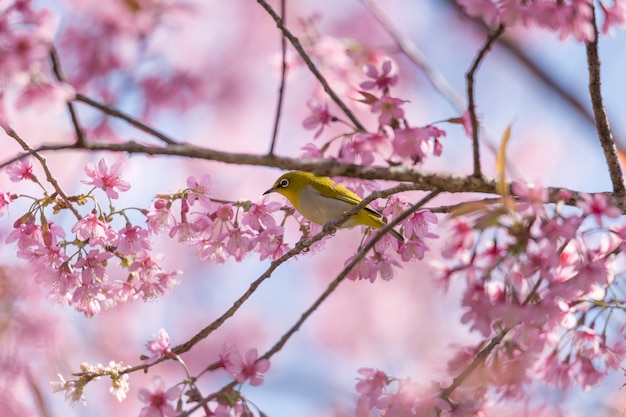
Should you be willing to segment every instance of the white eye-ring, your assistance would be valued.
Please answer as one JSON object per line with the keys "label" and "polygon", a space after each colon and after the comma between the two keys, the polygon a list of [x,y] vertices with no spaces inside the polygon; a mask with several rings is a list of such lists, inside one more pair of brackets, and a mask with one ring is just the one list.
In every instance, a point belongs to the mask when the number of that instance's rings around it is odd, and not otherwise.
{"label": "white eye-ring", "polygon": [[279,182],[279,186],[282,188],[284,188],[288,187],[289,183],[289,180],[285,178]]}

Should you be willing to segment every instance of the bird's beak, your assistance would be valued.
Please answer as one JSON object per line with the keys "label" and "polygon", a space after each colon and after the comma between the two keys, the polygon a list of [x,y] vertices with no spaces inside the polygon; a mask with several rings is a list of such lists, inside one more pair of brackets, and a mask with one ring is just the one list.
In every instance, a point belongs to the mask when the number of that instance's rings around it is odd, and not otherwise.
{"label": "bird's beak", "polygon": [[269,189],[262,194],[265,195],[273,192],[276,191],[276,188],[271,188]]}

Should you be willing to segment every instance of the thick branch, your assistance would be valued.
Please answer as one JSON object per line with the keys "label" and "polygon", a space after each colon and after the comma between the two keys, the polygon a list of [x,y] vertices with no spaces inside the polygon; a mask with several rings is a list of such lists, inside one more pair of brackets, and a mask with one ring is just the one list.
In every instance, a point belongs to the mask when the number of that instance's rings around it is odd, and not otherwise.
{"label": "thick branch", "polygon": [[[386,180],[412,183],[412,189],[427,191],[439,189],[443,192],[454,193],[471,193],[496,194],[495,179],[487,177],[462,176],[442,173],[433,173],[402,166],[387,167],[379,166],[364,166],[349,164],[327,159],[305,159],[284,157],[272,155],[259,155],[219,151],[190,145],[173,145],[165,147],[149,146],[130,141],[126,143],[88,143],[85,147],[77,148],[73,145],[45,145],[33,150],[38,152],[82,149],[86,151],[106,151],[132,153],[151,155],[168,155],[202,159],[232,164],[272,167],[287,170],[298,170],[307,171],[321,176],[358,178],[368,180]],[[549,202],[561,201],[561,192],[565,190],[571,194],[571,198],[564,203],[575,205],[583,193],[579,191],[555,187],[548,187]],[[598,193],[613,198],[613,203],[626,212],[626,197],[614,195],[608,192]],[[15,160],[24,157],[27,153],[0,164],[0,169]],[[509,192],[513,195],[510,189],[510,182],[508,182]]]}
{"label": "thick branch", "polygon": [[[592,23],[594,30],[594,40],[586,43],[586,47],[589,76],[589,89],[594,115],[596,128],[598,135],[607,163],[614,193],[618,196],[624,196],[626,193],[622,171],[620,167],[615,144],[604,105],[601,90],[600,60],[598,54],[598,32],[594,12],[592,15]],[[594,10],[593,1],[588,5]]]}

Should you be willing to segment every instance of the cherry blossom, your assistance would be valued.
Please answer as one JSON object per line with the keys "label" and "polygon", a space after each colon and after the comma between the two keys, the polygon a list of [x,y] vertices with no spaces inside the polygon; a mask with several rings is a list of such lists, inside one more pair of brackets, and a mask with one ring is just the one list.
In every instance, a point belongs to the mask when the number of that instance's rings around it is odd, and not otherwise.
{"label": "cherry blossom", "polygon": [[231,377],[241,383],[249,381],[252,386],[257,386],[262,384],[264,378],[263,374],[269,370],[270,366],[270,361],[267,359],[258,359],[258,352],[256,348],[251,348],[244,353],[243,356],[237,351],[232,352],[229,356],[230,360],[229,372],[228,372]]}
{"label": "cherry blossom", "polygon": [[36,177],[33,172],[32,160],[30,158],[26,158],[16,162],[7,168],[6,171],[9,175],[11,181],[16,182],[26,180],[35,181]]}
{"label": "cherry blossom", "polygon": [[384,60],[382,66],[380,74],[377,68],[371,64],[366,64],[366,75],[371,79],[360,84],[360,87],[365,90],[380,89],[384,94],[388,93],[390,87],[394,86],[398,80],[398,74],[391,74],[392,70],[392,64],[390,60]]}
{"label": "cherry blossom", "polygon": [[140,417],[174,417],[177,413],[175,408],[169,403],[178,399],[182,392],[182,387],[177,385],[176,385],[164,391],[165,384],[163,380],[159,375],[153,378],[151,385],[151,389],[141,388],[138,395],[140,400],[146,404],[141,410]]}
{"label": "cherry blossom", "polygon": [[303,127],[308,130],[312,130],[317,129],[314,136],[315,140],[320,137],[325,127],[338,119],[331,115],[328,109],[328,105],[325,103],[321,103],[314,101],[309,101],[307,104],[312,113],[303,121]]}
{"label": "cherry blossom", "polygon": [[109,198],[116,199],[120,197],[116,189],[123,192],[130,190],[130,184],[122,179],[121,180],[122,161],[116,161],[110,168],[105,157],[98,161],[97,165],[89,164],[85,165],[85,171],[87,175],[92,180],[81,180],[85,184],[90,184],[105,191],[105,192]]}
{"label": "cherry blossom", "polygon": [[154,339],[150,340],[146,343],[146,349],[150,352],[151,356],[145,360],[147,361],[154,361],[164,356],[169,356],[173,354],[173,353],[170,347],[170,339],[168,334],[165,329],[161,328],[154,336]]}

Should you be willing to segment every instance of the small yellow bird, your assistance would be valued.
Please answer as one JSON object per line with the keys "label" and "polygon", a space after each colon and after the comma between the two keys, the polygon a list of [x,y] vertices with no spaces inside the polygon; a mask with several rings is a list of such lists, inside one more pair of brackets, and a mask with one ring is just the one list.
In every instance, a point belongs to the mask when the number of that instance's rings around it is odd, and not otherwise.
{"label": "small yellow bird", "polygon": [[[286,197],[296,209],[307,219],[323,227],[328,222],[336,219],[362,201],[359,196],[341,185],[336,184],[329,178],[316,176],[310,173],[301,171],[293,171],[285,174],[278,178],[272,187],[263,194],[276,192]],[[368,205],[345,222],[341,227],[346,228],[363,225],[375,228],[381,228],[386,224],[381,214]],[[393,229],[388,232],[399,240],[405,241],[400,233]]]}

